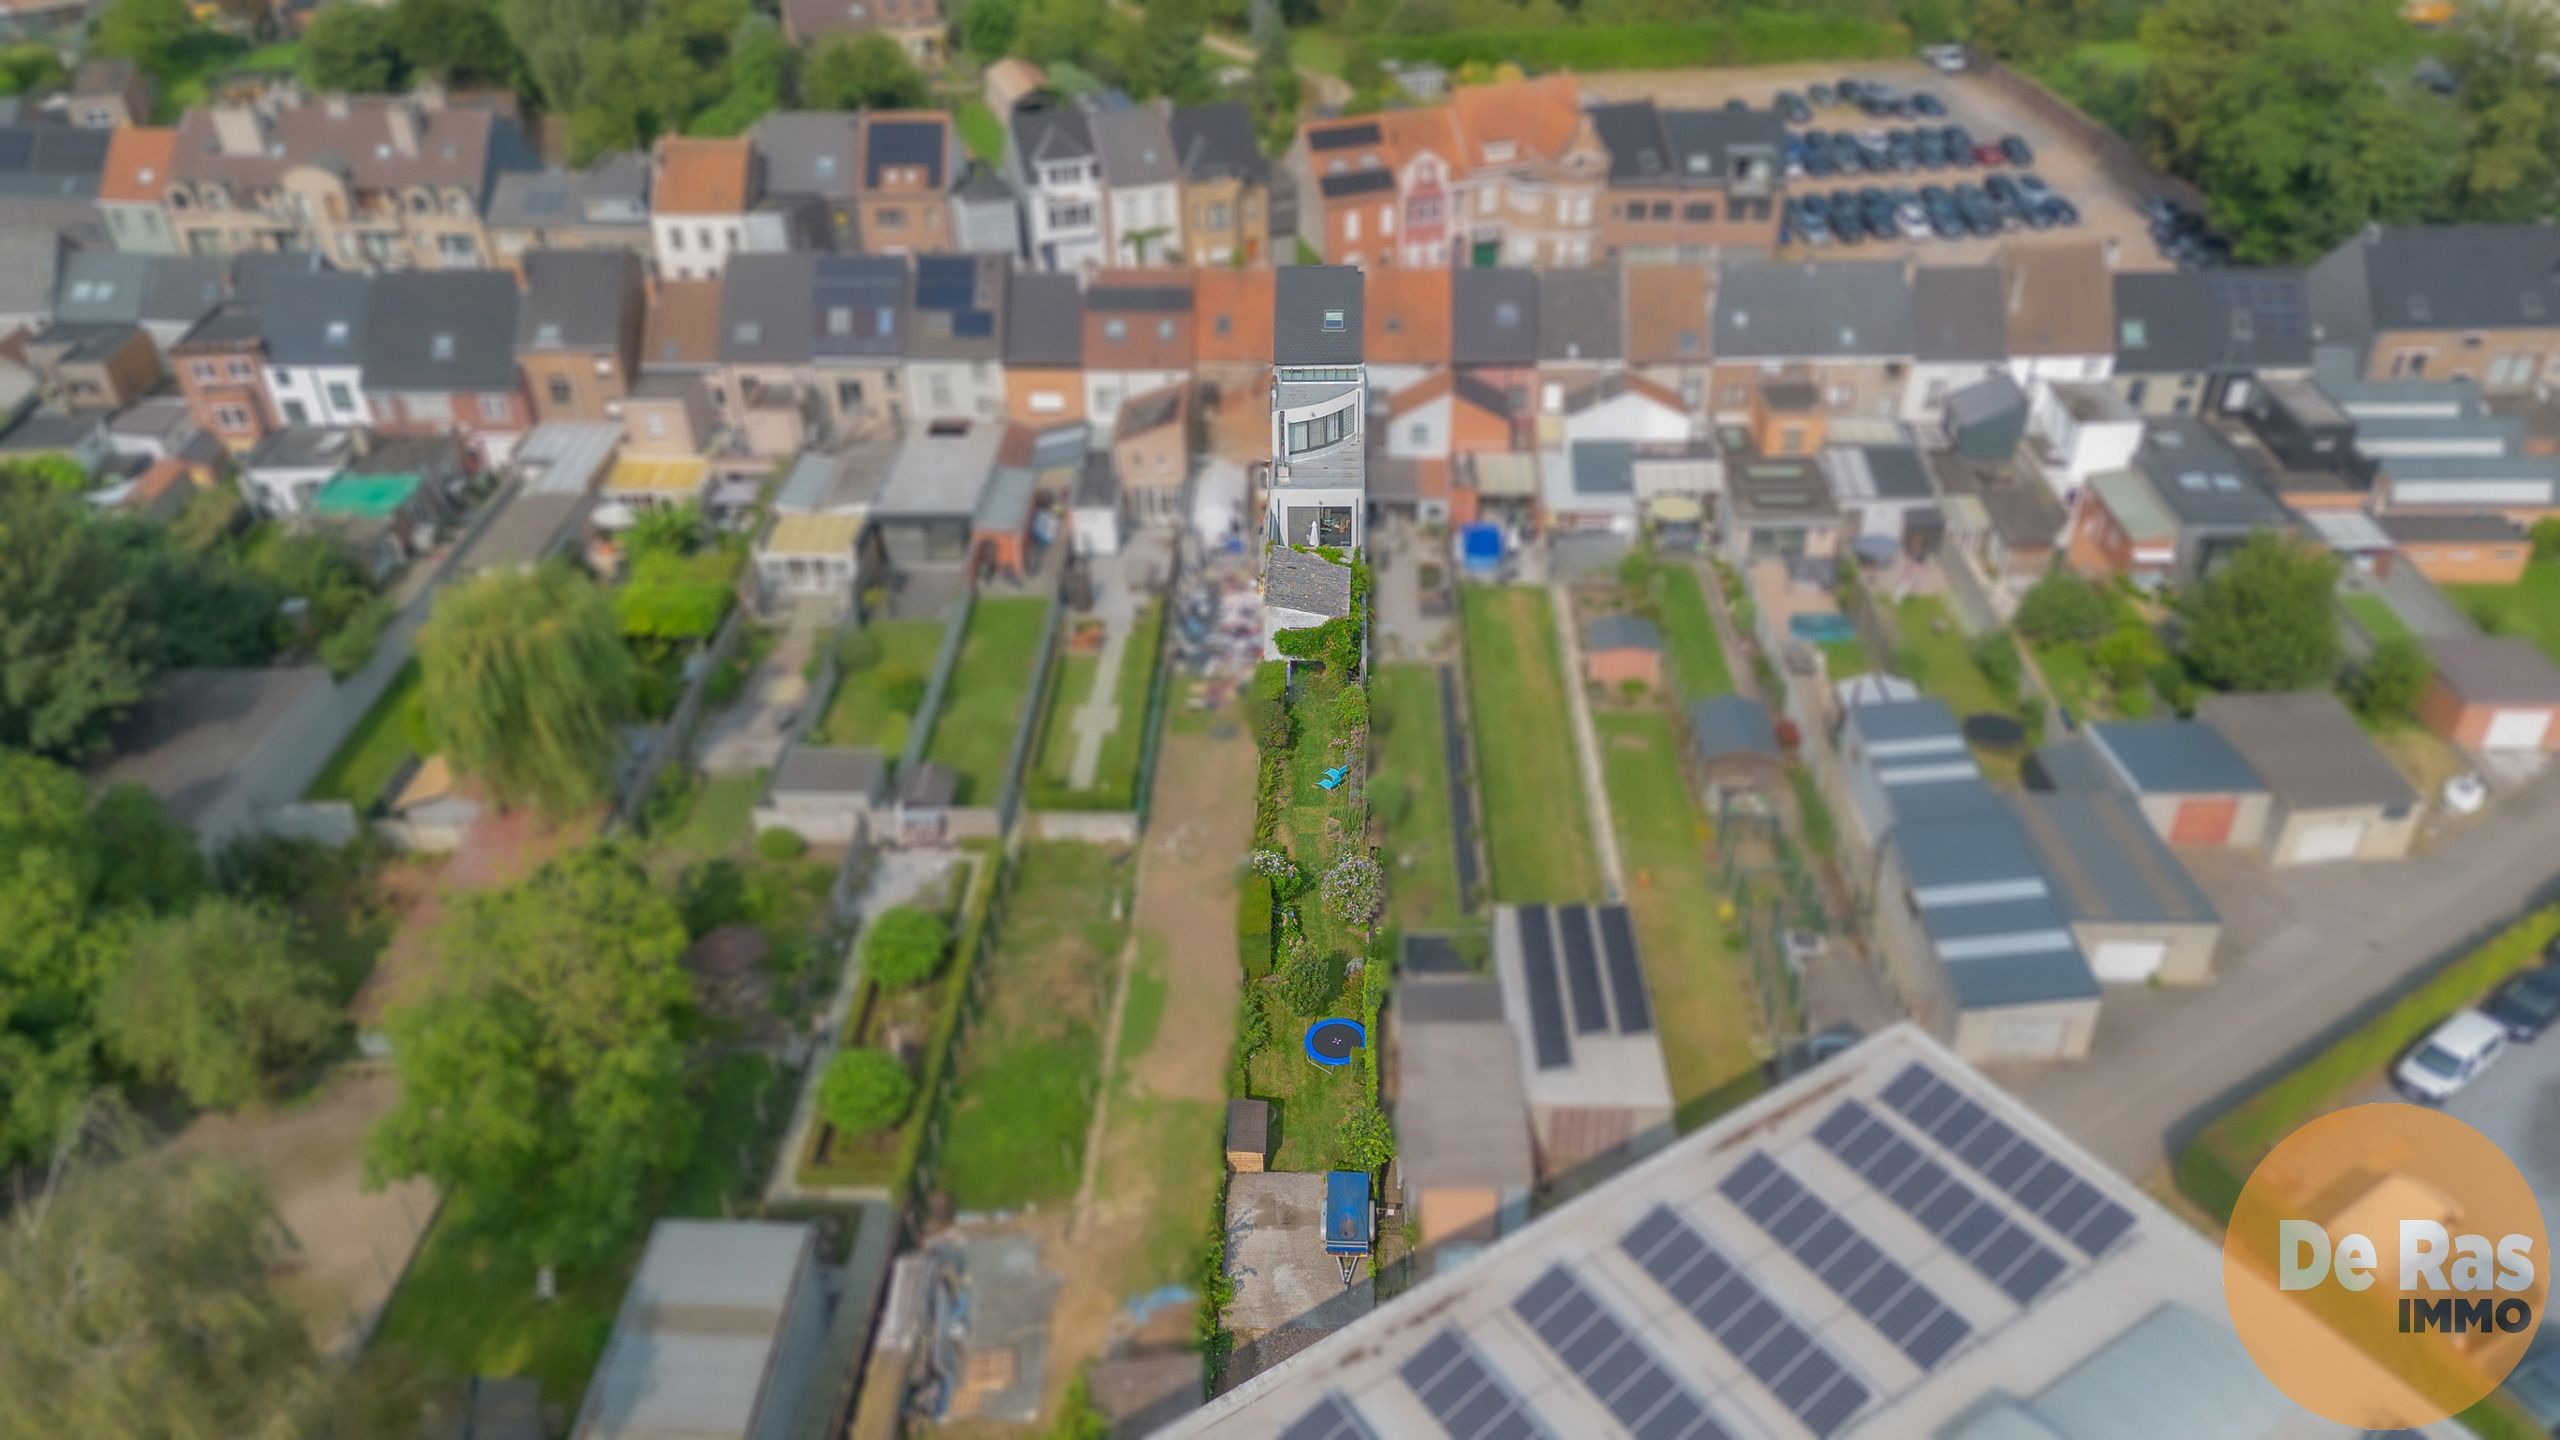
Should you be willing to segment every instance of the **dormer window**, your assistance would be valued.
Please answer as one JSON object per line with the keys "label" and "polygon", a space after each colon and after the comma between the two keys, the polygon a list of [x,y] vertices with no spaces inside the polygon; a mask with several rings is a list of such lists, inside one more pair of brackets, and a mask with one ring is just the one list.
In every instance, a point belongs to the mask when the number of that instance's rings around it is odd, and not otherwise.
{"label": "dormer window", "polygon": [[327,323],[324,333],[325,342],[332,346],[342,346],[348,342],[351,328],[346,320],[332,320]]}
{"label": "dormer window", "polygon": [[1518,158],[1518,149],[1515,141],[1488,141],[1483,148],[1484,161],[1489,164],[1503,164],[1510,163]]}
{"label": "dormer window", "polygon": [[733,337],[737,343],[749,345],[759,343],[762,337],[762,328],[759,321],[745,320],[736,323],[733,328]]}
{"label": "dormer window", "polygon": [[455,350],[455,339],[451,332],[438,332],[431,337],[430,352],[433,359],[439,361],[448,361],[454,358]]}
{"label": "dormer window", "polygon": [[562,342],[562,329],[556,322],[544,322],[537,327],[536,344],[554,346]]}
{"label": "dormer window", "polygon": [[826,327],[828,335],[838,337],[849,337],[853,332],[853,313],[850,307],[830,307],[826,313]]}
{"label": "dormer window", "polygon": [[1347,325],[1347,314],[1343,309],[1330,309],[1323,312],[1322,319],[1322,330],[1331,333],[1343,332]]}
{"label": "dormer window", "polygon": [[1520,307],[1514,302],[1505,301],[1497,304],[1494,311],[1494,319],[1497,327],[1505,329],[1515,329],[1520,326],[1522,319]]}

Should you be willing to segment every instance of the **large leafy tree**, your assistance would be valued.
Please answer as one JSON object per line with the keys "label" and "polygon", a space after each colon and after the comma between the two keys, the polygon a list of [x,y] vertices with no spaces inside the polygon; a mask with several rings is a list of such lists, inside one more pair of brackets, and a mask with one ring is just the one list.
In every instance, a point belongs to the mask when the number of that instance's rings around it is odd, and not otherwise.
{"label": "large leafy tree", "polygon": [[2472,219],[2522,221],[2549,214],[2560,202],[2560,97],[2550,80],[2560,61],[2560,14],[2536,0],[2472,0],[2456,9],[2449,60],[2458,82],[2454,100],[2470,127],[2457,178],[2461,214]]}
{"label": "large leafy tree", "polygon": [[109,1051],[146,1078],[173,1084],[195,1106],[228,1109],[250,1100],[273,1077],[319,1053],[337,1032],[341,1012],[330,996],[331,977],[288,915],[268,905],[215,898],[140,934],[100,999],[102,1025]]}
{"label": "large leafy tree", "polygon": [[502,0],[501,16],[506,32],[523,58],[525,70],[543,101],[555,111],[566,111],[588,99],[590,70],[623,39],[637,30],[647,7],[644,0]]}
{"label": "large leafy tree", "polygon": [[143,592],[119,561],[114,544],[85,514],[83,502],[14,476],[0,475],[0,744],[66,757],[83,757],[103,746],[109,726],[150,693],[157,674],[157,633],[145,616]]}
{"label": "large leafy tree", "polygon": [[198,30],[186,0],[111,0],[99,14],[92,36],[92,45],[99,53],[131,59],[143,68],[157,72],[167,69]]}
{"label": "large leafy tree", "polygon": [[428,721],[451,762],[503,805],[529,804],[552,816],[569,814],[606,799],[619,746],[618,726],[631,713],[634,674],[611,602],[584,577],[556,563],[534,571],[486,575],[441,593],[418,643]]}
{"label": "large leafy tree", "polygon": [[584,1266],[615,1250],[646,1217],[650,1194],[692,1151],[695,1124],[685,1097],[685,1032],[692,1014],[692,988],[680,961],[688,936],[675,904],[630,856],[608,845],[571,853],[549,863],[517,887],[472,897],[440,938],[445,980],[437,992],[393,1012],[390,1023],[402,1099],[371,1136],[367,1173],[377,1181],[419,1175],[472,1196],[471,1219],[496,1241],[543,1265]]}
{"label": "large leafy tree", "polygon": [[2190,172],[2207,129],[2207,107],[2233,71],[2268,38],[2287,29],[2299,0],[2163,0],[2145,13],[2140,23],[2140,41],[2145,60],[2141,78],[2140,107],[2152,160],[2178,173]]}
{"label": "large leafy tree", "polygon": [[337,1387],[314,1354],[302,1321],[276,1292],[274,1278],[288,1243],[266,1199],[241,1174],[216,1167],[133,1162],[60,1176],[12,1214],[0,1232],[0,1434],[23,1436],[237,1437],[241,1440],[307,1440],[333,1432]]}
{"label": "large leafy tree", "polygon": [[831,36],[820,42],[808,57],[800,79],[802,102],[814,109],[910,108],[924,104],[930,92],[922,75],[894,40],[878,31]]}
{"label": "large leafy tree", "polygon": [[388,12],[393,37],[406,64],[447,84],[510,84],[522,64],[493,0],[396,0]]}
{"label": "large leafy tree", "polygon": [[2339,627],[2334,598],[2337,567],[2334,557],[2271,531],[2260,531],[2181,604],[2183,660],[2201,683],[2217,689],[2236,691],[2290,690],[2327,685],[2339,664]]}
{"label": "large leafy tree", "polygon": [[325,6],[314,15],[304,37],[301,67],[304,80],[315,89],[328,92],[387,93],[405,89],[410,78],[409,63],[394,29],[393,11],[359,3],[338,3]]}

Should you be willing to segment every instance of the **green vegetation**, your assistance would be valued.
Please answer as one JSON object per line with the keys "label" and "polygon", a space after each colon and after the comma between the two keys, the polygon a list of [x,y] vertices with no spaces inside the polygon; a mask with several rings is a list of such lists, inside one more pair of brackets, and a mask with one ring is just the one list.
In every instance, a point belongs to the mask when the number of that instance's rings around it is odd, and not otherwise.
{"label": "green vegetation", "polygon": [[1982,668],[1964,634],[1947,611],[1945,602],[1934,596],[1915,596],[1904,600],[1894,609],[1900,647],[1896,657],[1899,668],[1915,683],[1946,700],[1959,716],[1982,712],[2014,714],[2019,710],[2015,687],[2004,694]]}
{"label": "green vegetation", "polygon": [[1468,666],[1468,685],[1492,897],[1508,902],[1590,900],[1601,888],[1589,822],[1582,803],[1574,743],[1552,610],[1546,591],[1537,588],[1470,586],[1462,590],[1462,618]]}
{"label": "green vegetation", "polygon": [[1834,681],[1847,679],[1868,673],[1872,668],[1863,642],[1854,636],[1848,638],[1818,642],[1817,648],[1825,658],[1828,676]]}
{"label": "green vegetation", "polygon": [[1732,693],[1735,686],[1698,572],[1688,564],[1668,564],[1658,570],[1661,622],[1679,692],[1685,700]]}
{"label": "green vegetation", "polygon": [[311,800],[340,800],[354,805],[360,814],[381,799],[392,776],[418,754],[419,741],[426,735],[419,666],[414,660],[404,666],[324,767],[305,797]]}
{"label": "green vegetation", "polygon": [[2083,112],[2120,133],[2133,134],[2141,123],[2141,92],[2149,58],[2139,41],[2132,39],[2088,40],[2052,59],[2031,68],[2035,77]]}
{"label": "green vegetation", "polygon": [[[1759,1012],[1744,959],[1731,944],[1730,902],[1714,880],[1707,825],[1687,785],[1673,728],[1665,712],[1607,711],[1594,715],[1605,785],[1629,879],[1629,900],[1653,1000],[1675,1103],[1687,1121],[1705,1117],[1694,1108],[1756,1071],[1759,1058],[1754,1018]],[[1743,1093],[1726,1092],[1735,1101],[1757,1087],[1743,1080]]]}
{"label": "green vegetation", "polygon": [[2038,582],[2025,596],[2014,620],[2018,637],[2028,646],[2055,700],[2082,719],[2141,718],[2153,712],[2152,678],[2170,665],[2166,648],[2123,590],[2096,584],[2068,572],[2057,572]]}
{"label": "green vegetation", "polygon": [[985,996],[953,1071],[953,1101],[940,1157],[939,1185],[959,1210],[995,1210],[1066,1201],[1076,1190],[1086,1135],[1102,1080],[1102,1037],[1127,924],[1114,911],[1125,915],[1129,875],[1124,852],[1078,844],[1036,843],[1026,847],[1006,904]]}
{"label": "green vegetation", "polygon": [[2363,1091],[2395,1057],[2449,1013],[2470,1004],[2509,975],[2536,964],[2544,948],[2560,930],[2560,908],[2547,907],[2528,916],[2492,941],[2451,963],[2362,1026],[2344,1036],[2211,1122],[2177,1159],[2175,1170],[2180,1191],[2218,1221],[2228,1218],[2250,1169],[2288,1133]]}
{"label": "green vegetation", "polygon": [[689,798],[682,818],[660,830],[652,826],[652,850],[660,859],[681,862],[742,852],[750,838],[754,807],[766,778],[760,774],[707,779]]}
{"label": "green vegetation", "polygon": [[1071,787],[1078,737],[1072,722],[1075,712],[1094,699],[1100,662],[1098,655],[1062,655],[1056,663],[1034,767],[1028,779],[1031,806],[1044,809],[1123,810],[1134,808],[1139,770],[1145,746],[1148,698],[1161,650],[1164,610],[1162,601],[1150,601],[1134,621],[1110,699],[1119,712],[1115,728],[1103,741],[1093,786],[1080,792]]}
{"label": "green vegetation", "polygon": [[[1703,17],[1687,23],[1609,22],[1558,23],[1547,14],[1494,28],[1436,29],[1379,35],[1374,46],[1383,58],[1432,61],[1450,67],[1516,64],[1536,70],[1567,69],[1579,71],[1771,64],[1813,60],[1897,57],[1909,54],[1912,39],[1904,26],[1849,15],[1752,8]],[[1409,4],[1399,15],[1419,14],[1426,7]]]}
{"label": "green vegetation", "polygon": [[1464,922],[1463,897],[1459,895],[1449,803],[1445,739],[1437,668],[1426,664],[1380,665],[1373,679],[1373,732],[1378,739],[1379,763],[1367,786],[1371,812],[1385,836],[1385,852],[1391,871],[1388,920],[1401,929],[1448,929]]}
{"label": "green vegetation", "polygon": [[925,753],[928,760],[950,768],[958,778],[955,804],[994,805],[1012,740],[1025,703],[1049,602],[1038,598],[984,600],[975,605]]}
{"label": "green vegetation", "polygon": [[427,722],[456,772],[479,782],[492,800],[503,806],[529,805],[558,818],[601,803],[611,793],[614,768],[625,752],[619,728],[632,712],[636,671],[607,596],[577,571],[555,561],[535,571],[491,572],[441,591],[417,644]]}
{"label": "green vegetation", "polygon": [[869,645],[857,647],[867,664],[846,667],[815,733],[820,743],[832,746],[876,748],[893,759],[903,753],[944,634],[944,622],[927,620],[879,621],[857,633],[871,638]]}
{"label": "green vegetation", "polygon": [[1008,140],[1003,124],[984,100],[973,96],[962,103],[957,112],[956,125],[965,144],[973,156],[991,166],[1002,166]]}
{"label": "green vegetation", "polygon": [[2446,591],[2485,632],[2527,638],[2560,664],[2560,560],[2543,559],[2530,563],[2521,582],[2511,586],[2449,585]]}
{"label": "green vegetation", "polygon": [[2342,595],[2340,602],[2369,638],[2377,642],[2413,635],[2405,623],[2381,596],[2366,592],[2353,592]]}

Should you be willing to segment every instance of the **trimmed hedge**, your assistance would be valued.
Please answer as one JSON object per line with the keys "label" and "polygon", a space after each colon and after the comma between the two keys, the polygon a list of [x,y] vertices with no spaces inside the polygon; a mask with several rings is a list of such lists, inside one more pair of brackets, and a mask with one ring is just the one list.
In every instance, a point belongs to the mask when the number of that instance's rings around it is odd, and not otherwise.
{"label": "trimmed hedge", "polygon": [[1269,971],[1272,955],[1273,888],[1268,877],[1249,873],[1240,884],[1237,920],[1241,968],[1247,984],[1257,981]]}
{"label": "trimmed hedge", "polygon": [[1469,63],[1494,65],[1511,62],[1533,69],[1591,71],[1770,64],[1832,59],[1890,58],[1908,55],[1913,47],[1908,27],[1846,15],[1812,15],[1773,10],[1754,10],[1689,24],[1582,24],[1530,29],[1479,29],[1378,37],[1377,48],[1385,59],[1435,62],[1453,69]]}

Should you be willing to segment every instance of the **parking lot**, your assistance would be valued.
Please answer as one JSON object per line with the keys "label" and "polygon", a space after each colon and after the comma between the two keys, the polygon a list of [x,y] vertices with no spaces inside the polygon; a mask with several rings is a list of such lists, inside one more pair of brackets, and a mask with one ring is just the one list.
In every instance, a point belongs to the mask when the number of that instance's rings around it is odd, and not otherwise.
{"label": "parking lot", "polygon": [[[2553,1201],[2560,1200],[2560,1027],[2530,1042],[2511,1043],[2506,1052],[2484,1075],[2440,1106],[2445,1113],[2474,1127],[2508,1155],[2549,1210]],[[2390,1103],[2405,1099],[2386,1081],[2358,1098],[2361,1103]]]}
{"label": "parking lot", "polygon": [[1946,116],[1917,119],[1874,119],[1843,105],[1815,111],[1810,126],[1830,132],[1960,125],[1979,143],[2015,133],[2034,151],[2031,170],[1974,168],[1790,180],[1785,193],[1796,195],[1875,185],[1887,188],[1980,183],[1990,174],[2033,173],[2080,213],[2078,226],[2040,231],[2015,230],[1998,237],[1868,239],[1859,245],[1804,252],[1840,259],[1896,258],[1908,252],[1930,264],[1980,264],[2011,240],[2038,243],[2115,239],[2122,269],[2165,269],[2136,200],[2168,187],[2156,174],[2112,160],[1978,72],[1942,74],[1917,60],[1666,71],[1605,72],[1580,77],[1586,96],[1609,100],[1650,99],[1667,106],[1715,107],[1737,99],[1755,106],[1769,106],[1782,89],[1806,95],[1814,85],[1835,85],[1844,78],[1881,84],[1897,93],[1931,92],[1945,104]]}

